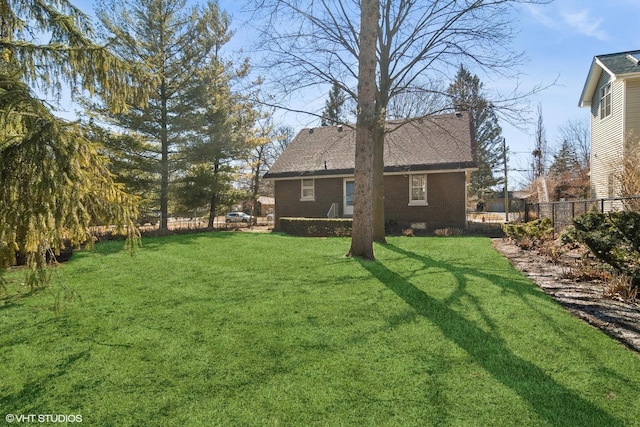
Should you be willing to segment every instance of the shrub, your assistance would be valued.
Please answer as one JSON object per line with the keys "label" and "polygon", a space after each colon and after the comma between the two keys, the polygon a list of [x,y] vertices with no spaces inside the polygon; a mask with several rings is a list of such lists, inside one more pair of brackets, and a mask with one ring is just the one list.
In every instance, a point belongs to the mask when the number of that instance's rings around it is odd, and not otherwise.
{"label": "shrub", "polygon": [[301,236],[326,237],[337,237],[350,236],[352,227],[352,219],[344,218],[314,218],[282,217],[280,220],[280,227],[281,231],[290,235]]}
{"label": "shrub", "polygon": [[612,267],[616,272],[630,277],[636,288],[640,283],[640,213],[628,211],[606,213],[588,212],[573,220],[575,231],[568,235],[566,239],[574,239],[588,247],[595,257]]}
{"label": "shrub", "polygon": [[449,237],[447,236],[460,236],[463,234],[463,230],[462,230],[458,228],[445,228],[441,229],[436,229],[433,233],[437,236]]}
{"label": "shrub", "polygon": [[514,241],[518,246],[524,249],[530,249],[539,248],[545,242],[553,239],[554,233],[552,222],[548,217],[543,219],[539,219],[525,223],[507,223],[502,226],[503,231],[507,237]]}
{"label": "shrub", "polygon": [[402,235],[406,237],[414,237],[414,230],[411,228],[410,228],[402,231]]}
{"label": "shrub", "polygon": [[625,302],[635,302],[638,292],[638,288],[633,286],[629,277],[622,274],[614,274],[612,277],[608,287],[604,290],[604,295],[609,298],[621,298]]}

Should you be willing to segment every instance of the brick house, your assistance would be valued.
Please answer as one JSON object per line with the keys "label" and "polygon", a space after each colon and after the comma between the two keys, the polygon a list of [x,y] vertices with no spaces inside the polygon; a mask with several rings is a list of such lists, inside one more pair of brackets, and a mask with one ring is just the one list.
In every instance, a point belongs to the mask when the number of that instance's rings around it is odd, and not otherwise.
{"label": "brick house", "polygon": [[630,51],[618,53],[594,56],[579,102],[579,107],[590,108],[591,148],[590,168],[591,172],[591,192],[593,198],[603,198],[620,196],[616,177],[620,170],[628,138],[640,138],[640,51]]}
{"label": "brick house", "polygon": [[[403,122],[388,122],[384,153],[385,220],[389,225],[399,228],[435,229],[449,227],[466,228],[467,185],[471,172],[476,169],[475,146],[471,122],[467,113],[456,113]],[[355,128],[344,126],[328,126],[311,129],[303,129],[290,143],[264,177],[274,182],[275,208],[275,229],[279,229],[279,217],[351,217],[353,212],[355,145]]]}

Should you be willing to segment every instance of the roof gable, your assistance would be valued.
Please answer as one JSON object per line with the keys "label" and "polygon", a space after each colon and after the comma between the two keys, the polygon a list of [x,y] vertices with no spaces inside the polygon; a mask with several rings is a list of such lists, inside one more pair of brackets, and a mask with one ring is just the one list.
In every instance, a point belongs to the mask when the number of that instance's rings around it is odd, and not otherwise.
{"label": "roof gable", "polygon": [[[386,172],[398,171],[460,169],[476,168],[475,145],[473,141],[470,119],[468,113],[456,113],[403,121],[389,122],[386,126],[384,160]],[[302,130],[290,143],[265,176],[265,178],[283,178],[287,177],[353,174],[355,161],[355,128],[344,126],[329,126]]]}
{"label": "roof gable", "polygon": [[605,72],[613,79],[624,78],[631,76],[636,76],[640,77],[640,50],[631,51],[602,55],[598,55],[594,57],[580,98],[579,107],[587,107],[591,106],[592,100],[603,72]]}

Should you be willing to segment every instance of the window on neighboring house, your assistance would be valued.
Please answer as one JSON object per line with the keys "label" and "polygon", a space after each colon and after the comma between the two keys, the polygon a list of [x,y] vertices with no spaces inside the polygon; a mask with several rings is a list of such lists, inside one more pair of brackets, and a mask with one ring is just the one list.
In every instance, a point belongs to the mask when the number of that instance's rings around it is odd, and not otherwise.
{"label": "window on neighboring house", "polygon": [[427,179],[427,174],[414,174],[410,175],[409,184],[409,205],[427,205],[426,189]]}
{"label": "window on neighboring house", "polygon": [[312,179],[302,179],[301,182],[301,200],[315,200],[314,187],[314,180]]}
{"label": "window on neighboring house", "polygon": [[612,84],[608,83],[600,89],[600,118],[603,119],[607,117],[611,114],[611,85]]}

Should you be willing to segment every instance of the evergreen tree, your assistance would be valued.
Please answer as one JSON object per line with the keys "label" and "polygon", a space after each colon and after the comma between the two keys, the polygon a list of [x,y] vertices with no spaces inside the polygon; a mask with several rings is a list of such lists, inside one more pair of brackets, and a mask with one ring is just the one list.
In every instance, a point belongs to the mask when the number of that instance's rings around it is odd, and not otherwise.
{"label": "evergreen tree", "polygon": [[[74,93],[85,90],[102,97],[107,107],[114,111],[121,110],[144,93],[143,86],[135,84],[128,65],[94,42],[90,23],[85,15],[65,0],[51,2],[0,2],[2,21],[0,28],[0,269],[15,262],[16,254],[24,256],[29,267],[28,283],[33,286],[46,284],[45,264],[47,254],[55,254],[67,245],[78,245],[91,239],[91,225],[99,221],[116,225],[116,231],[130,236],[129,243],[135,243],[136,233],[132,220],[136,215],[135,199],[129,196],[113,180],[105,165],[105,159],[90,140],[91,135],[79,125],[61,120],[52,114],[49,106],[35,97],[28,85],[33,84],[46,93],[56,93],[62,84],[70,85]],[[37,33],[42,37],[32,38]]]}
{"label": "evergreen tree", "polygon": [[496,173],[503,163],[504,153],[502,136],[502,130],[498,123],[498,119],[494,107],[485,97],[482,92],[483,85],[477,75],[473,75],[461,64],[454,82],[449,87],[447,92],[451,98],[455,110],[469,112],[475,132],[475,139],[478,170],[471,173],[471,183],[469,187],[469,193],[481,199],[487,194],[491,193],[497,185],[503,182],[503,178],[496,177]]}
{"label": "evergreen tree", "polygon": [[231,183],[238,175],[238,161],[248,158],[252,149],[260,143],[254,127],[258,114],[246,97],[232,90],[231,80],[244,77],[249,69],[247,65],[236,70],[231,70],[231,64],[224,64],[217,58],[213,58],[210,64],[202,70],[190,83],[190,88],[183,98],[185,110],[183,116],[188,127],[190,136],[179,152],[179,163],[184,173],[175,187],[176,202],[183,208],[191,209],[207,206],[209,211],[208,226],[212,228],[219,205],[229,205],[236,200],[229,200],[229,195],[239,195],[233,189]]}
{"label": "evergreen tree", "polygon": [[229,17],[219,11],[216,3],[210,2],[203,7],[197,6],[187,8],[187,0],[135,0],[126,3],[116,0],[105,0],[99,3],[97,15],[110,39],[110,45],[125,60],[142,68],[152,77],[153,90],[148,103],[141,107],[133,107],[123,114],[111,114],[106,108],[98,108],[102,120],[107,120],[110,124],[133,132],[145,142],[145,151],[136,154],[154,163],[158,198],[155,206],[160,212],[160,230],[166,230],[168,224],[170,183],[178,168],[177,157],[180,147],[199,134],[198,123],[192,121],[190,114],[193,103],[188,101],[188,96],[193,93],[193,84],[200,80],[199,73],[209,65],[216,55],[218,49],[229,40]]}
{"label": "evergreen tree", "polygon": [[342,124],[345,120],[343,109],[346,98],[338,83],[334,81],[330,92],[328,98],[325,103],[325,108],[321,117],[321,126],[330,126]]}
{"label": "evergreen tree", "polygon": [[588,196],[589,183],[587,177],[584,173],[577,154],[572,144],[565,140],[561,145],[554,157],[553,162],[549,168],[548,173],[548,177],[554,182],[554,200],[567,199],[584,198]]}

